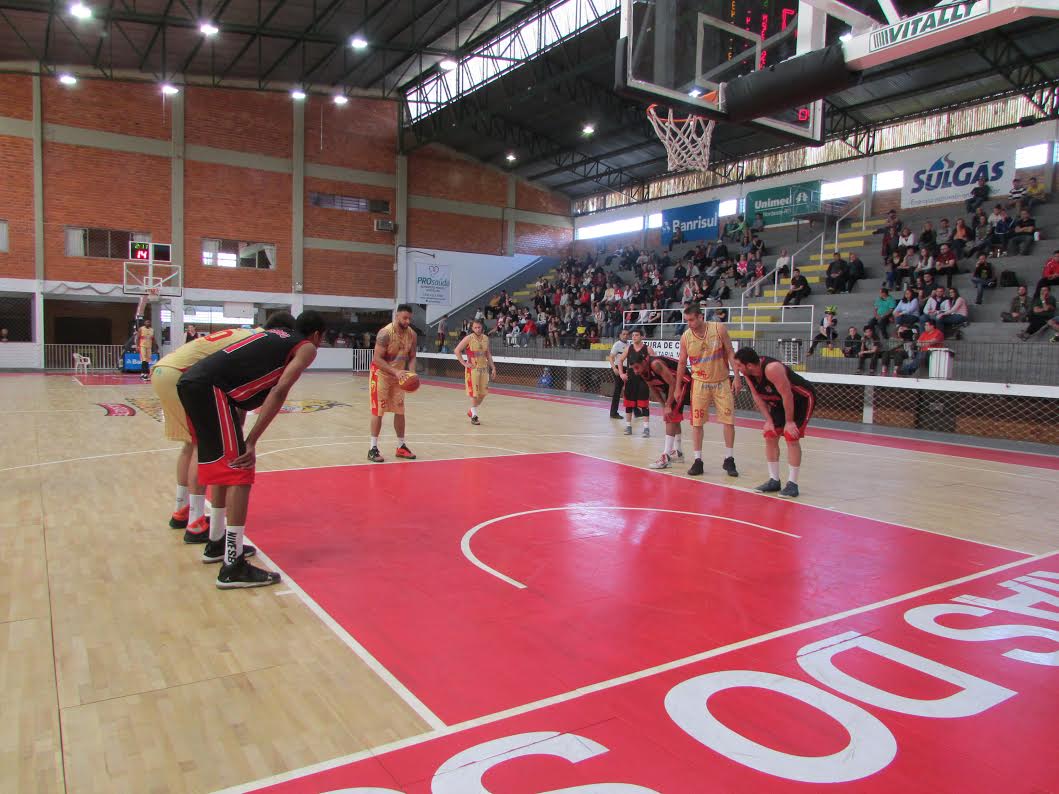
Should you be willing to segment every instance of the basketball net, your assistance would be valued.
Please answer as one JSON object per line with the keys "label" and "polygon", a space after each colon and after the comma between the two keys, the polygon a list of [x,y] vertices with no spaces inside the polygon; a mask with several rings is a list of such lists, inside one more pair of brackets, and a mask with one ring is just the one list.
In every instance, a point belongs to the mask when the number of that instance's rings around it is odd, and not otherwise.
{"label": "basketball net", "polygon": [[653,104],[647,108],[647,116],[660,140],[666,149],[668,158],[668,170],[673,171],[696,170],[708,170],[711,141],[716,122],[694,114],[681,118],[675,118],[671,108],[665,116],[660,115],[657,109],[659,105]]}
{"label": "basketball net", "polygon": [[138,320],[144,317],[145,308],[148,303],[156,303],[160,298],[160,288],[155,286],[147,287],[147,291],[140,296],[135,316]]}

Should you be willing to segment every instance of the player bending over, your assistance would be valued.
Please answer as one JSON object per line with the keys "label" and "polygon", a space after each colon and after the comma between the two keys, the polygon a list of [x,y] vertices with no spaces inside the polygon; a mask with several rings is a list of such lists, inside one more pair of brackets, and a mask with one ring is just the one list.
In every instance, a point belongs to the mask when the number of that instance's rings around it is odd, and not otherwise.
{"label": "player bending over", "polygon": [[[219,589],[256,587],[274,584],[280,580],[279,574],[254,567],[247,562],[243,542],[250,492],[255,478],[256,443],[279,412],[292,386],[314,359],[325,329],[324,319],[317,311],[305,311],[296,319],[294,332],[279,328],[253,334],[214,353],[191,367],[178,379],[177,390],[198,449],[198,479],[201,484],[214,486],[215,499],[227,508],[228,527],[211,522],[209,540],[202,556],[217,556],[223,549],[224,561],[217,579]],[[261,408],[257,420],[244,441],[240,412]]]}
{"label": "player bending over", "polygon": [[[669,469],[671,459],[684,460],[681,448],[681,425],[684,407],[690,407],[691,393],[691,378],[686,369],[678,374],[678,361],[670,357],[649,355],[633,365],[637,375],[646,383],[651,393],[663,405],[666,436],[663,454],[649,465],[651,469]],[[671,396],[675,411],[668,410]]]}
{"label": "player bending over", "polygon": [[[735,353],[735,368],[745,377],[755,404],[765,420],[763,427],[769,476],[768,481],[757,487],[757,491],[764,493],[778,492],[782,497],[799,497],[797,481],[802,458],[800,439],[804,436],[815,405],[815,392],[811,384],[780,361],[769,357],[760,357],[752,348],[744,347]],[[779,437],[781,432],[787,442],[789,473],[787,484],[781,488],[779,477]]]}
{"label": "player bending over", "polygon": [[389,411],[394,414],[393,426],[397,437],[396,457],[412,460],[417,459],[405,442],[404,390],[400,388],[398,381],[405,372],[414,372],[417,334],[411,328],[412,306],[402,303],[397,308],[393,321],[379,331],[370,368],[369,382],[371,414],[371,445],[368,455],[368,461],[381,463],[385,460],[377,447],[384,414]]}
{"label": "player bending over", "polygon": [[472,425],[479,425],[478,409],[487,395],[489,380],[496,377],[496,369],[491,355],[489,339],[484,332],[484,323],[480,320],[473,320],[471,327],[471,332],[460,341],[454,351],[455,356],[465,368],[465,380],[467,393],[471,401],[471,406],[467,414]]}

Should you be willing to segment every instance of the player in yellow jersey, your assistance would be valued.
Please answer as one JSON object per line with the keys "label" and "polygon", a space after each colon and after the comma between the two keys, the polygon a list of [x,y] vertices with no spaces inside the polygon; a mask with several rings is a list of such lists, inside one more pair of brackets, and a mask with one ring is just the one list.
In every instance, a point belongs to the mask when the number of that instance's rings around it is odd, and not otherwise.
{"label": "player in yellow jersey", "polygon": [[[190,432],[184,409],[177,393],[177,382],[185,371],[208,356],[254,334],[254,329],[225,329],[194,340],[179,347],[161,359],[153,369],[152,386],[163,409],[165,439],[183,443],[177,462],[176,477],[177,481],[175,509],[170,519],[170,528],[185,529],[184,542],[205,544],[209,540],[211,524],[215,526],[215,534],[223,535],[225,504],[213,504],[211,517],[205,515],[205,488],[198,483],[196,448]],[[286,312],[277,312],[270,317],[264,328],[282,328],[294,330],[294,317]],[[219,562],[221,557],[217,558],[204,561]]]}
{"label": "player in yellow jersey", "polygon": [[467,414],[472,425],[479,425],[478,408],[484,400],[487,394],[490,377],[496,378],[496,369],[491,355],[489,339],[484,332],[484,323],[480,320],[473,320],[471,327],[472,332],[459,342],[454,352],[456,358],[465,368],[465,380],[467,393],[471,401],[471,406]]}
{"label": "player in yellow jersey", "polygon": [[141,362],[141,380],[145,381],[149,380],[150,364],[151,357],[153,350],[153,343],[154,339],[151,321],[148,317],[144,322],[137,330],[136,338],[137,344],[137,349]]}
{"label": "player in yellow jersey", "polygon": [[404,392],[396,382],[403,371],[414,372],[417,334],[411,328],[412,309],[410,305],[402,304],[397,307],[393,322],[379,331],[370,368],[369,382],[371,413],[371,445],[367,460],[374,462],[385,462],[378,448],[378,439],[381,431],[383,415],[388,412],[394,413],[394,428],[398,444],[395,457],[412,460],[417,459],[405,442]]}
{"label": "player in yellow jersey", "polygon": [[[724,323],[704,321],[701,308],[695,303],[685,308],[684,315],[688,328],[681,337],[677,372],[682,373],[686,366],[690,367],[692,380],[691,395],[693,442],[695,459],[687,474],[703,475],[703,465],[701,457],[704,427],[708,419],[709,408],[713,404],[718,422],[722,424],[725,447],[724,469],[730,477],[738,477],[734,456],[734,396],[741,388],[740,377],[736,371],[734,385],[729,382],[730,367],[734,360],[734,351]],[[677,405],[666,405],[670,413],[675,413]]]}

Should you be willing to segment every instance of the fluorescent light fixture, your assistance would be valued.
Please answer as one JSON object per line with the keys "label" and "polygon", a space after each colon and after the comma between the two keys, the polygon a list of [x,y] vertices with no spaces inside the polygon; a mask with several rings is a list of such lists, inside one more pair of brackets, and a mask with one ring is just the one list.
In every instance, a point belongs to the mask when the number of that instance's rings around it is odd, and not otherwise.
{"label": "fluorescent light fixture", "polygon": [[586,136],[592,135],[595,131],[595,126],[591,123],[586,123],[582,128],[582,134]]}
{"label": "fluorescent light fixture", "polygon": [[509,162],[515,162],[517,158],[515,154],[509,152],[506,156],[506,160]]}
{"label": "fluorescent light fixture", "polygon": [[92,10],[81,2],[75,2],[69,9],[71,14],[78,19],[87,19],[92,17]]}
{"label": "fluorescent light fixture", "polygon": [[78,82],[76,77],[73,75],[68,73],[64,73],[59,75],[59,80],[61,84],[69,86],[75,85]]}
{"label": "fluorescent light fixture", "polygon": [[366,48],[368,44],[367,40],[362,37],[358,36],[354,36],[350,41],[350,46],[355,49],[360,50]]}
{"label": "fluorescent light fixture", "polygon": [[852,40],[853,36],[852,31],[848,31],[840,36],[839,40],[843,42],[847,42]]}
{"label": "fluorescent light fixture", "polygon": [[1042,143],[1036,145],[1024,147],[1016,150],[1015,155],[1015,165],[1016,169],[1030,168],[1048,164],[1049,147],[1047,143]]}
{"label": "fluorescent light fixture", "polygon": [[439,66],[442,70],[446,71],[450,71],[457,68],[458,64],[454,59],[449,58],[445,58],[439,62]]}
{"label": "fluorescent light fixture", "polygon": [[204,35],[208,37],[216,35],[219,31],[219,28],[209,22],[203,22],[200,26],[200,32]]}
{"label": "fluorescent light fixture", "polygon": [[349,100],[345,95],[339,94],[333,97],[333,102],[337,105],[342,106],[347,104]]}
{"label": "fluorescent light fixture", "polygon": [[179,93],[179,88],[173,85],[168,83],[161,84],[161,90],[164,95],[170,96]]}
{"label": "fluorescent light fixture", "polygon": [[299,89],[293,89],[291,92],[292,99],[300,101],[305,100],[307,95],[303,90]]}
{"label": "fluorescent light fixture", "polygon": [[702,96],[703,92],[698,88],[694,88],[687,94],[693,98],[698,98]]}

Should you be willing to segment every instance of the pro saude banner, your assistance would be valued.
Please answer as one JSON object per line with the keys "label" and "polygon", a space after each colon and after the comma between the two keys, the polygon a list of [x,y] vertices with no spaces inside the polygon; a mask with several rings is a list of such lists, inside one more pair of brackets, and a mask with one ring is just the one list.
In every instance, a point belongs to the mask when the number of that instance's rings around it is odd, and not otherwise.
{"label": "pro saude banner", "polygon": [[719,201],[711,201],[702,203],[663,210],[661,236],[662,244],[668,246],[678,229],[685,241],[698,240],[710,240],[718,238],[718,225]]}
{"label": "pro saude banner", "polygon": [[745,216],[748,223],[752,222],[757,213],[761,213],[767,224],[772,225],[794,222],[796,215],[818,211],[820,207],[820,197],[821,181],[815,181],[796,183],[792,185],[748,192],[745,202]]}
{"label": "pro saude banner", "polygon": [[416,270],[415,303],[424,304],[434,304],[448,306],[451,302],[451,274],[449,265],[437,263],[432,261],[417,261]]}
{"label": "pro saude banner", "polygon": [[980,177],[985,177],[994,194],[1006,194],[1015,170],[1015,147],[1006,141],[989,143],[976,142],[972,144],[956,145],[943,150],[940,155],[935,147],[928,153],[909,153],[910,166],[906,169],[902,197],[902,208],[908,208],[961,201],[969,197],[972,189]]}

